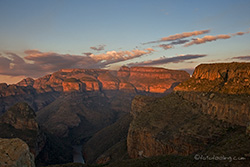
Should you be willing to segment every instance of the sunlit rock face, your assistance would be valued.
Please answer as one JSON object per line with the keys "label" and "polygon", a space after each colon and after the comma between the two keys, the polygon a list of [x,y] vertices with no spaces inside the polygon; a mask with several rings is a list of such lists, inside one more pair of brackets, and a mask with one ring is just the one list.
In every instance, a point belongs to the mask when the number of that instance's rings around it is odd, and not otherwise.
{"label": "sunlit rock face", "polygon": [[188,81],[182,83],[175,88],[176,91],[185,91],[208,92],[216,92],[230,94],[250,94],[250,63],[217,63],[213,64],[202,64],[196,67],[192,76]]}
{"label": "sunlit rock face", "polygon": [[105,90],[119,90],[119,79],[111,74],[110,72],[107,72],[98,76],[98,80],[100,81],[102,85],[102,89]]}
{"label": "sunlit rock face", "polygon": [[98,92],[110,97],[107,93],[108,92],[139,94],[158,93],[168,93],[172,91],[175,86],[189,78],[189,74],[184,71],[174,70],[170,70],[162,68],[150,67],[127,67],[123,66],[120,70],[116,71],[101,69],[63,69],[36,79],[28,78],[24,79],[16,84],[8,85],[5,83],[0,83],[0,115],[7,110],[17,102],[26,102],[36,111],[40,110],[51,103],[63,93],[66,92],[77,92],[94,93]]}
{"label": "sunlit rock face", "polygon": [[[174,85],[189,79],[189,75],[188,73],[184,71],[174,70],[170,70],[162,68],[148,67],[133,67],[129,68],[124,66],[120,68],[120,69],[117,73],[117,75],[119,79],[124,81],[124,80],[133,85],[137,91],[144,91],[154,93],[163,93],[169,89]],[[128,86],[123,83],[121,86]]]}
{"label": "sunlit rock face", "polygon": [[185,99],[198,104],[202,107],[201,111],[212,116],[217,119],[229,122],[237,125],[246,126],[250,120],[250,103],[249,105],[250,97],[250,63],[216,63],[214,64],[202,64],[197,66],[191,78],[185,82],[181,83],[176,87],[174,89],[177,93]]}
{"label": "sunlit rock face", "polygon": [[84,91],[85,87],[83,83],[80,81],[74,78],[68,78],[70,79],[66,79],[62,84],[64,93],[65,92],[73,92],[75,91],[80,92]]}
{"label": "sunlit rock face", "polygon": [[16,84],[19,86],[33,86],[35,81],[34,79],[30,78],[26,78]]}
{"label": "sunlit rock face", "polygon": [[23,141],[22,140],[17,138],[11,139],[1,139],[0,137],[0,166],[3,167],[35,167],[34,158],[33,154],[31,153],[30,153],[28,145]]}
{"label": "sunlit rock face", "polygon": [[[186,81],[183,82],[173,89],[176,91],[162,98],[158,98],[138,96],[134,98],[131,108],[131,113],[133,116],[133,120],[130,125],[127,140],[128,155],[132,158],[148,157],[166,154],[183,155],[188,155],[205,149],[211,144],[218,142],[234,127],[241,127],[244,133],[242,135],[244,139],[245,132],[248,136],[250,132],[249,124],[250,120],[250,92],[249,81],[250,63],[221,63],[217,64],[205,64],[197,66],[192,77]],[[239,141],[234,144],[240,146]],[[226,142],[228,137],[225,137]]]}

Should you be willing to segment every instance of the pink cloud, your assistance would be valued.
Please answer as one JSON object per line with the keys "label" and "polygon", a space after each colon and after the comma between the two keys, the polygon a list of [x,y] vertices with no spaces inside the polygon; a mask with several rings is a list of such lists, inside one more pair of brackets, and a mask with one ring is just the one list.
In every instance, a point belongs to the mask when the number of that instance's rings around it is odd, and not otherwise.
{"label": "pink cloud", "polygon": [[188,37],[195,36],[210,32],[210,30],[199,30],[201,31],[186,32],[180,34],[170,35],[171,36],[161,38],[161,41],[171,41],[184,38]]}
{"label": "pink cloud", "polygon": [[4,55],[0,54],[0,75],[18,76],[37,77],[59,70],[63,68],[102,68],[106,67],[111,64],[124,61],[145,55],[145,54],[149,54],[154,51],[152,48],[148,48],[144,50],[120,51],[110,51],[102,54],[96,55],[92,54],[88,55],[81,55],[61,54],[53,52],[42,52],[38,50],[26,50],[24,53],[27,55],[23,58],[14,53],[10,52],[3,53]]}
{"label": "pink cloud", "polygon": [[211,31],[209,30],[201,30],[197,31],[189,32],[185,32],[178,34],[176,34],[161,38],[160,40],[148,42],[146,43],[142,43],[145,44],[155,43],[167,41],[172,41],[185,38],[193,36],[201,35],[202,34],[208,33]]}
{"label": "pink cloud", "polygon": [[190,42],[185,44],[184,46],[186,47],[190,46],[194,44],[200,44],[208,42],[214,41],[218,39],[228,39],[232,37],[229,35],[220,35],[214,36],[208,35],[210,36],[205,36],[201,38],[196,38],[194,39]]}

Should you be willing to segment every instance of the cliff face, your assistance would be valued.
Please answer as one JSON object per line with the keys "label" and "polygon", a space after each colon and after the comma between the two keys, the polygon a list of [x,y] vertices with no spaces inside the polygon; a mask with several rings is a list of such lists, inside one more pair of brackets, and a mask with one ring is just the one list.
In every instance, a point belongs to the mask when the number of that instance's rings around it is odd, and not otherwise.
{"label": "cliff face", "polygon": [[[95,92],[116,91],[135,93],[162,93],[171,91],[179,83],[189,78],[189,74],[183,71],[171,70],[160,68],[136,67],[123,67],[118,71],[113,71],[98,69],[64,69],[42,77],[37,79],[27,78],[16,84],[10,85],[3,83],[0,84],[0,114],[6,111],[6,110],[17,102],[26,101],[36,112],[52,102],[63,92],[84,92],[88,93]],[[75,80],[73,82],[69,80]]]}
{"label": "cliff face", "polygon": [[18,86],[33,86],[35,81],[35,80],[31,78],[28,78],[24,79],[16,84]]}
{"label": "cliff face", "polygon": [[34,130],[38,130],[38,125],[35,119],[36,116],[34,112],[27,103],[18,103],[12,107],[1,117],[0,122],[1,123],[9,124],[10,125],[17,129],[26,130],[24,129]]}
{"label": "cliff face", "polygon": [[171,88],[171,86],[175,83],[179,83],[189,79],[189,75],[188,73],[184,71],[170,70],[162,68],[144,67],[132,67],[130,68],[126,67],[122,67],[118,72],[117,74],[118,78],[123,79],[130,83],[139,91],[143,91],[155,93],[163,93],[169,89]]}
{"label": "cliff face", "polygon": [[34,158],[33,154],[30,153],[28,145],[23,141],[17,138],[13,139],[0,139],[0,166],[5,167],[35,167]]}
{"label": "cliff face", "polygon": [[40,125],[44,126],[48,131],[57,136],[62,137],[77,138],[81,137],[82,139],[91,136],[95,132],[114,122],[116,118],[116,111],[112,109],[109,102],[107,98],[102,96],[102,93],[96,92],[91,95],[86,95],[85,93],[69,94],[62,96],[43,109],[37,112],[37,119]]}
{"label": "cliff face", "polygon": [[70,79],[66,79],[62,84],[64,93],[65,92],[72,92],[74,91],[81,92],[83,91],[85,87],[83,83],[81,81],[74,78],[68,78]]}
{"label": "cliff face", "polygon": [[250,97],[250,63],[220,63],[216,64],[204,64],[197,66],[192,77],[188,80],[178,85],[174,90],[185,99],[197,104],[201,106],[201,112],[208,114],[217,119],[229,122],[237,125],[246,126],[250,120],[250,103],[249,105]]}
{"label": "cliff face", "polygon": [[[72,91],[70,90],[80,91],[84,90],[89,91],[112,90],[129,90],[134,91],[135,89],[139,91],[144,91],[154,93],[163,93],[172,86],[173,83],[178,83],[186,80],[189,78],[189,74],[184,71],[170,70],[162,68],[142,67],[123,67],[116,73],[111,72],[113,71],[94,69],[63,69],[59,71],[49,75],[34,80],[30,78],[26,78],[15,85],[0,84],[0,93],[3,97],[20,94],[24,95],[28,93],[27,91],[31,91],[37,93],[55,92]],[[78,80],[73,82],[72,82],[68,80],[73,79]]]}
{"label": "cliff face", "polygon": [[25,141],[29,146],[32,153],[36,156],[38,155],[43,148],[45,143],[46,138],[40,130],[36,121],[36,116],[34,112],[27,103],[18,103],[12,107],[0,117],[0,137],[5,138],[12,138],[16,137],[21,139]]}
{"label": "cliff face", "polygon": [[138,96],[133,100],[132,109],[133,120],[130,125],[127,140],[128,155],[132,158],[148,157],[166,154],[188,155],[201,150],[208,146],[209,143],[216,141],[219,137],[224,135],[230,124],[220,122],[220,121],[211,119],[210,117],[199,112],[199,107],[183,99],[178,94],[170,94],[163,98],[153,98]]}
{"label": "cliff face", "polygon": [[208,92],[216,92],[228,94],[250,94],[250,63],[220,63],[216,64],[202,64],[196,67],[196,68],[192,76],[188,81],[184,82],[176,87],[175,90],[178,91],[185,91]]}
{"label": "cliff face", "polygon": [[[221,140],[230,130],[236,126],[243,126],[242,129],[246,128],[246,133],[240,134],[242,140],[246,138],[245,134],[249,134],[250,110],[250,96],[249,77],[250,63],[225,63],[221,64],[214,64],[200,65],[195,69],[193,77],[174,88],[175,92],[163,98],[158,99],[138,96],[132,101],[132,110],[133,120],[130,125],[127,141],[128,152],[131,158],[146,157],[167,154],[187,155],[209,148]],[[243,147],[241,151],[246,152]],[[127,77],[130,75],[121,74]],[[234,140],[241,140],[240,138]]]}
{"label": "cliff face", "polygon": [[197,79],[203,79],[214,80],[220,78],[224,79],[226,81],[232,79],[238,79],[248,81],[250,73],[250,63],[217,63],[215,64],[202,64],[196,67],[196,68],[193,74],[193,77]]}
{"label": "cliff face", "polygon": [[250,120],[250,96],[248,95],[232,95],[216,93],[210,93],[190,92],[177,92],[180,96],[187,100],[200,106],[201,110],[200,111],[211,116],[214,119],[222,120],[228,122],[232,124],[243,126],[247,126],[249,124]]}

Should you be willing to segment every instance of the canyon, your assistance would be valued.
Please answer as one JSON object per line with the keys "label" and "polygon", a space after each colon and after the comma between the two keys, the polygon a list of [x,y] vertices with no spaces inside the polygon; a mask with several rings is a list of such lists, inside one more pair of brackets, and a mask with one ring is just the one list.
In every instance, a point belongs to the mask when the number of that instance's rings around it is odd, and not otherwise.
{"label": "canyon", "polygon": [[[249,134],[250,110],[250,63],[215,63],[213,64],[202,64],[196,67],[191,78],[185,71],[171,70],[162,68],[146,67],[122,67],[117,71],[112,71],[100,69],[63,69],[52,74],[36,79],[27,78],[14,85],[0,84],[1,117],[0,122],[2,128],[14,132],[21,129],[25,131],[36,131],[36,137],[33,137],[36,147],[32,147],[27,139],[23,138],[18,132],[13,136],[20,138],[27,143],[35,157],[37,167],[41,166],[73,162],[73,150],[71,146],[82,145],[82,151],[86,165],[91,164],[101,164],[106,167],[119,166],[153,166],[158,165],[165,166],[170,164],[180,166],[206,166],[210,165],[217,166],[246,166],[249,162],[250,145]],[[196,154],[211,156],[235,156],[244,158],[244,161],[198,161],[193,158]],[[13,107],[14,103],[22,101],[27,103],[20,103]],[[73,163],[65,166],[78,166]],[[52,161],[56,156],[59,161]],[[11,135],[5,130],[6,136]],[[57,155],[51,155],[57,151]],[[52,156],[49,160],[48,155]]]}

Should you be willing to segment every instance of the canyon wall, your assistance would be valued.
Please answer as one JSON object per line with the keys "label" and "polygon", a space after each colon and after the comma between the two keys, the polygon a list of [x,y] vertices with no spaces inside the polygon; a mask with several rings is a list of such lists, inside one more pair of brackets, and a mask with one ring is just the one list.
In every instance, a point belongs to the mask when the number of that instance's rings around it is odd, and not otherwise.
{"label": "canyon wall", "polygon": [[[158,98],[138,96],[133,100],[131,112],[133,116],[133,120],[130,125],[127,141],[128,154],[132,158],[148,157],[166,154],[189,155],[193,153],[198,152],[207,148],[212,144],[218,142],[226,134],[236,127],[247,127],[246,133],[249,134],[250,110],[250,89],[249,85],[250,71],[250,63],[220,63],[216,64],[204,64],[197,66],[191,78],[183,82],[174,88],[174,92],[162,98]],[[125,77],[129,77],[128,72],[120,74]]]}
{"label": "canyon wall", "polygon": [[137,96],[133,101],[132,104],[131,114],[133,115],[133,119],[130,125],[127,140],[127,145],[128,153],[131,158],[141,158],[167,154],[170,155],[181,155],[185,156],[202,150],[206,148],[208,144],[213,142],[225,134],[230,125],[217,120],[212,119],[210,116],[202,114],[199,110],[199,106],[185,100],[177,94],[173,93],[161,98]]}
{"label": "canyon wall", "polygon": [[226,94],[250,94],[250,63],[216,63],[214,64],[202,64],[196,67],[193,74],[191,78],[185,82],[182,83],[175,88],[176,91],[184,91],[207,92],[216,92]]}
{"label": "canyon wall", "polygon": [[14,95],[25,94],[34,92],[39,93],[51,92],[56,91],[62,92],[77,91],[90,91],[113,90],[124,90],[128,89],[131,90],[135,89],[139,91],[145,91],[153,93],[163,93],[172,86],[173,83],[178,83],[189,79],[189,75],[186,71],[170,70],[162,68],[144,67],[122,67],[118,72],[114,73],[112,71],[96,69],[63,69],[59,71],[54,73],[34,80],[30,78],[24,79],[15,85],[0,84],[0,95],[3,97]]}
{"label": "canyon wall", "polygon": [[217,119],[229,122],[237,125],[246,126],[250,120],[250,63],[217,63],[215,64],[202,64],[196,67],[195,71],[190,79],[180,84],[176,87],[174,89],[177,93],[185,99],[197,104],[201,106],[201,111]]}
{"label": "canyon wall", "polygon": [[141,67],[122,67],[119,71],[115,71],[99,69],[63,69],[48,75],[46,75],[37,79],[27,78],[16,84],[7,85],[6,83],[0,83],[0,115],[17,102],[25,101],[36,111],[40,110],[52,102],[63,93],[78,92],[83,92],[87,93],[96,92],[115,91],[131,93],[163,93],[172,91],[173,87],[177,85],[181,82],[189,79],[189,75],[186,71],[168,70],[163,68]]}

